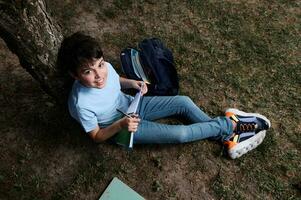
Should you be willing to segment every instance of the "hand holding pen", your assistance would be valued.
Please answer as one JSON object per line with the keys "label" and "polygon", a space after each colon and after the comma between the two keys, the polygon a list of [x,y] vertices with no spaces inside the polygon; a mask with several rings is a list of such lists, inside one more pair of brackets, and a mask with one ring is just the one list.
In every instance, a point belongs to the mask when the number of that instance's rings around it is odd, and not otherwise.
{"label": "hand holding pen", "polygon": [[140,120],[140,119],[137,114],[128,114],[118,109],[116,110],[121,113],[125,116],[125,117],[121,119],[121,124],[122,128],[127,128],[129,132],[135,132],[137,131]]}

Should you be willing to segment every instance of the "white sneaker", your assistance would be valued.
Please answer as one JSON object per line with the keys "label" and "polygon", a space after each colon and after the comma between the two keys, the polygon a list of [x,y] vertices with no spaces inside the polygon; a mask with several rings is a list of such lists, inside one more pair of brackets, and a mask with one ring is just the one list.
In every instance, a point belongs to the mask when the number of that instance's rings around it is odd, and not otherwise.
{"label": "white sneaker", "polygon": [[238,158],[250,151],[254,149],[260,144],[261,144],[264,139],[266,134],[266,130],[270,128],[271,124],[269,120],[264,116],[257,113],[248,113],[235,109],[231,108],[226,110],[226,116],[237,123],[233,135],[229,138],[225,139],[223,143],[227,148],[229,156],[233,159]]}

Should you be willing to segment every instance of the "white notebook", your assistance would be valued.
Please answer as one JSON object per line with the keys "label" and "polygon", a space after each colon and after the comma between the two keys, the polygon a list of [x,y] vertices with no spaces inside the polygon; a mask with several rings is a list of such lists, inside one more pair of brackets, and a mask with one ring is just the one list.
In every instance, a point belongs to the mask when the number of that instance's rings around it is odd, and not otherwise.
{"label": "white notebook", "polygon": [[[136,113],[138,108],[139,104],[142,94],[141,89],[135,96],[128,109],[127,110],[127,114],[132,114]],[[131,133],[129,145],[129,148],[133,148],[133,137],[134,133],[132,131]]]}

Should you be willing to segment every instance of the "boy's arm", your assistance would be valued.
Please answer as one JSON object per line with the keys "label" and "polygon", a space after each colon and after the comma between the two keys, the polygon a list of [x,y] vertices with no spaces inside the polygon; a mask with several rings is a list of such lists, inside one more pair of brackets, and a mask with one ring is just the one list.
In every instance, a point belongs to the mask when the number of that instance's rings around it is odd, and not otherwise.
{"label": "boy's arm", "polygon": [[115,122],[109,126],[105,128],[100,128],[97,124],[97,127],[93,130],[89,132],[89,136],[96,142],[103,142],[113,136],[122,129],[125,128],[126,128],[131,132],[136,132],[140,121],[141,120],[137,117],[127,118],[129,117],[123,117],[123,118]]}
{"label": "boy's arm", "polygon": [[126,89],[133,88],[138,89],[140,88],[135,88],[136,84],[137,81],[132,79],[128,79],[123,77],[120,77],[119,79],[120,81],[121,87],[122,89]]}
{"label": "boy's arm", "polygon": [[122,89],[126,89],[133,88],[139,90],[141,90],[142,87],[142,92],[143,94],[147,93],[148,89],[147,90],[147,85],[142,81],[132,80],[134,79],[129,79],[121,77],[120,78],[120,84]]}

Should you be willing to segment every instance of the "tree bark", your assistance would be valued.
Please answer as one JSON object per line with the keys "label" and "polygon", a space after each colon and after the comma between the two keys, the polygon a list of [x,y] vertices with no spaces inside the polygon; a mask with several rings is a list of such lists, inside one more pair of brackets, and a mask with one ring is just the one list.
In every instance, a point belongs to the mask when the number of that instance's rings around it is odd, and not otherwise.
{"label": "tree bark", "polygon": [[57,102],[64,103],[68,93],[66,86],[70,80],[61,71],[56,64],[58,50],[63,38],[59,25],[55,23],[46,10],[46,3],[42,0],[6,0],[4,1],[0,0],[0,35],[6,43],[9,49],[18,56],[21,66],[27,70],[40,84],[43,90],[50,95],[55,98]]}

